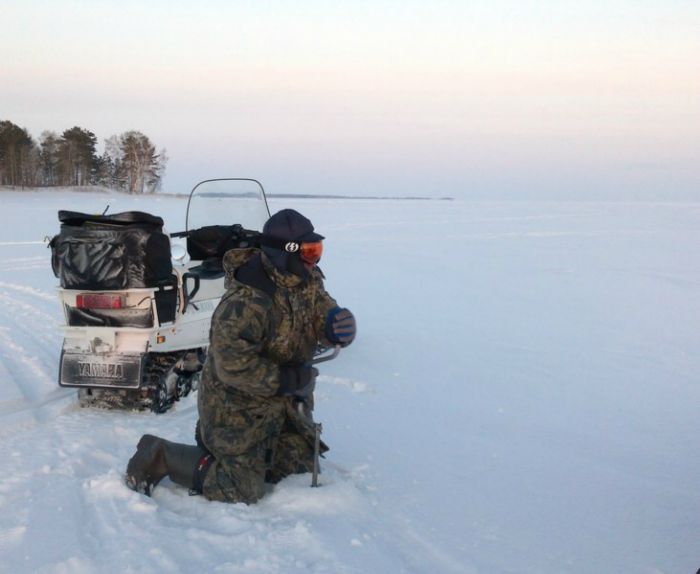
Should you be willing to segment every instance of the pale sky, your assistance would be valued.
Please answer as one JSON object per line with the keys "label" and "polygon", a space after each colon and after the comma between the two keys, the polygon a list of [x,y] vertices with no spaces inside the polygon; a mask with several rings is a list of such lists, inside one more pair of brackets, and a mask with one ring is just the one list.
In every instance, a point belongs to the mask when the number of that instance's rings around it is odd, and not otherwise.
{"label": "pale sky", "polygon": [[258,177],[270,192],[454,196],[481,198],[700,199],[700,2],[679,0],[537,1],[516,0],[466,1],[169,1],[3,0],[0,4],[0,116],[28,129],[36,139],[44,129],[60,132],[76,125],[95,132],[103,148],[104,138],[132,129],[141,130],[169,155],[164,191],[185,192],[200,179],[231,176]]}

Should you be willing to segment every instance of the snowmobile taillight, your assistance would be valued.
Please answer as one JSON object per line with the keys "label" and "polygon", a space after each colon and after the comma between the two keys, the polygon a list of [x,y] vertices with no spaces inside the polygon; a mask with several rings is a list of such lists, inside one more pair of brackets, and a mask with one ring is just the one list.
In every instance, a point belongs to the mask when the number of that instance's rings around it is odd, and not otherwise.
{"label": "snowmobile taillight", "polygon": [[316,241],[318,242],[301,243],[300,250],[300,256],[303,261],[310,264],[315,264],[320,261],[323,250],[323,245],[321,241]]}
{"label": "snowmobile taillight", "polygon": [[123,296],[112,294],[84,294],[76,295],[76,307],[83,309],[121,309],[123,305]]}

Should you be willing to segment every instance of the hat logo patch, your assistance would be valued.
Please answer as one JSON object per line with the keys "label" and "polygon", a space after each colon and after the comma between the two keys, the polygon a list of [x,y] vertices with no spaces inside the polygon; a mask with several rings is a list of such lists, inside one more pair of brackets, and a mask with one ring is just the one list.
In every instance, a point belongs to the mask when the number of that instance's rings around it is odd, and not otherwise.
{"label": "hat logo patch", "polygon": [[285,251],[289,252],[290,253],[294,253],[298,251],[300,247],[298,243],[294,242],[287,242],[284,247]]}

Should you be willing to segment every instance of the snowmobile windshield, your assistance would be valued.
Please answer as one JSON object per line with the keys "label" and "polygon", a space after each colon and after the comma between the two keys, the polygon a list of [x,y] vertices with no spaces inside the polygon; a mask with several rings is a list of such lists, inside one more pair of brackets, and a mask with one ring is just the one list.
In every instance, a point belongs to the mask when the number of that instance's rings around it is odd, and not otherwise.
{"label": "snowmobile windshield", "polygon": [[189,231],[207,226],[240,224],[244,229],[260,231],[270,215],[262,185],[258,181],[251,179],[236,178],[232,179],[218,179],[202,181],[194,187],[189,197],[186,218],[186,230]]}

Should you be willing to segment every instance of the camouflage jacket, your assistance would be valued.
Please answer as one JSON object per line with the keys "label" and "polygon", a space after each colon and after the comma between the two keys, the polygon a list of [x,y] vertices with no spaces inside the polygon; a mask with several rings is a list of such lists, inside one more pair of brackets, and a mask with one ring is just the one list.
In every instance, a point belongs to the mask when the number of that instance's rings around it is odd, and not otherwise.
{"label": "camouflage jacket", "polygon": [[[226,253],[224,260],[227,290],[213,315],[210,333],[210,345],[201,381],[198,400],[201,418],[205,418],[207,409],[229,401],[263,400],[274,396],[279,386],[280,365],[287,363],[302,363],[311,360],[318,343],[329,345],[324,333],[327,312],[337,305],[334,299],[325,291],[321,272],[315,267],[305,279],[292,274],[279,272],[259,249],[235,249]],[[258,277],[256,288],[247,283],[245,272],[251,272]],[[260,277],[266,280],[260,285]]]}

